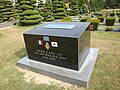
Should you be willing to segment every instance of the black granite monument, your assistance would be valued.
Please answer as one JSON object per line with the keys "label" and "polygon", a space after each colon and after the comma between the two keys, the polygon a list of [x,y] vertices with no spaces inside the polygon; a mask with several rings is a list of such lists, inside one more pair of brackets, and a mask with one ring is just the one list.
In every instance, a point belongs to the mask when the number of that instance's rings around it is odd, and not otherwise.
{"label": "black granite monument", "polygon": [[71,69],[76,70],[78,71],[82,65],[88,54],[90,50],[90,23],[88,22],[66,22],[68,23],[60,22],[48,22],[43,24],[42,24],[36,27],[31,30],[28,31],[23,34],[24,36],[25,43],[29,59],[35,61],[46,63],[54,65]]}

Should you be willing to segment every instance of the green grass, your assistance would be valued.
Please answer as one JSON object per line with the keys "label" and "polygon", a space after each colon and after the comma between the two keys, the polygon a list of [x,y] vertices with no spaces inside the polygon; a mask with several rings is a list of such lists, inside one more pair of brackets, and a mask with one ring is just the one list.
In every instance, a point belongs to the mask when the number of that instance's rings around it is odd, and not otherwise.
{"label": "green grass", "polygon": [[[23,38],[22,34],[26,31],[36,26],[30,26],[24,27],[18,26],[14,26],[6,29],[0,29],[0,90],[64,90],[64,87],[62,87],[59,85],[42,85],[44,84],[37,85],[32,82],[29,83],[24,80],[24,73],[20,72],[17,67],[16,64],[17,61],[26,55],[26,52]],[[99,56],[94,69],[92,76],[90,80],[90,84],[89,88],[85,89],[79,87],[79,89],[75,89],[74,87],[68,87],[68,89],[66,90],[119,90],[120,88],[120,33],[110,32],[104,32],[94,31],[96,32],[91,32],[91,37],[92,35],[91,42],[91,46],[94,47],[98,48],[100,49]]]}

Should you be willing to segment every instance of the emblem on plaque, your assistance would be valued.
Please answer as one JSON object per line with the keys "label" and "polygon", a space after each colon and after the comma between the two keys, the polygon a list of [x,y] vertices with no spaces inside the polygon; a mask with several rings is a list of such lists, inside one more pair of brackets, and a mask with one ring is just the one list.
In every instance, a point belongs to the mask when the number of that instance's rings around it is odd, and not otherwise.
{"label": "emblem on plaque", "polygon": [[50,46],[48,42],[45,43],[45,47],[48,51],[50,48]]}

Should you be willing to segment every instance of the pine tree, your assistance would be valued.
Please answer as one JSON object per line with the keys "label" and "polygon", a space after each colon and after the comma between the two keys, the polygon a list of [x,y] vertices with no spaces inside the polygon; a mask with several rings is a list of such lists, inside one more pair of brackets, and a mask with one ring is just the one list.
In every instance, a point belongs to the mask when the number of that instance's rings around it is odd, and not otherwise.
{"label": "pine tree", "polygon": [[22,13],[20,15],[19,25],[32,25],[37,24],[41,22],[41,17],[37,9],[36,8],[36,3],[35,5],[36,1],[37,0],[21,0],[20,3],[20,8],[22,11]]}
{"label": "pine tree", "polygon": [[71,3],[72,8],[71,12],[71,16],[77,16],[79,13],[78,4],[78,0],[72,0]]}
{"label": "pine tree", "polygon": [[65,9],[64,6],[65,6],[63,0],[53,0],[53,17],[56,19],[61,19],[65,17],[66,15]]}

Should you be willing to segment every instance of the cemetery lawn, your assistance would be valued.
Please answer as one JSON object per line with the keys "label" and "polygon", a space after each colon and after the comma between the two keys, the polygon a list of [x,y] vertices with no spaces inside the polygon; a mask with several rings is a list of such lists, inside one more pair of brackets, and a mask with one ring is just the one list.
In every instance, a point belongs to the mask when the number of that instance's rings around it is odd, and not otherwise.
{"label": "cemetery lawn", "polygon": [[[11,26],[13,27],[9,27],[0,29],[0,90],[64,90],[64,87],[62,87],[58,85],[42,85],[44,84],[37,85],[32,82],[29,83],[24,81],[23,73],[19,71],[16,65],[16,62],[20,59],[26,55],[26,52],[24,44],[23,35],[22,37],[23,32],[24,32],[34,27],[34,26],[29,27]],[[85,88],[85,89],[80,87],[76,89],[73,87],[68,87],[68,89],[66,90],[119,90],[120,88],[120,33],[112,32],[107,32],[93,31],[95,32],[91,32],[92,39],[91,40],[91,47],[99,48],[100,50],[97,62],[96,62],[95,66],[90,82],[89,88]]]}

